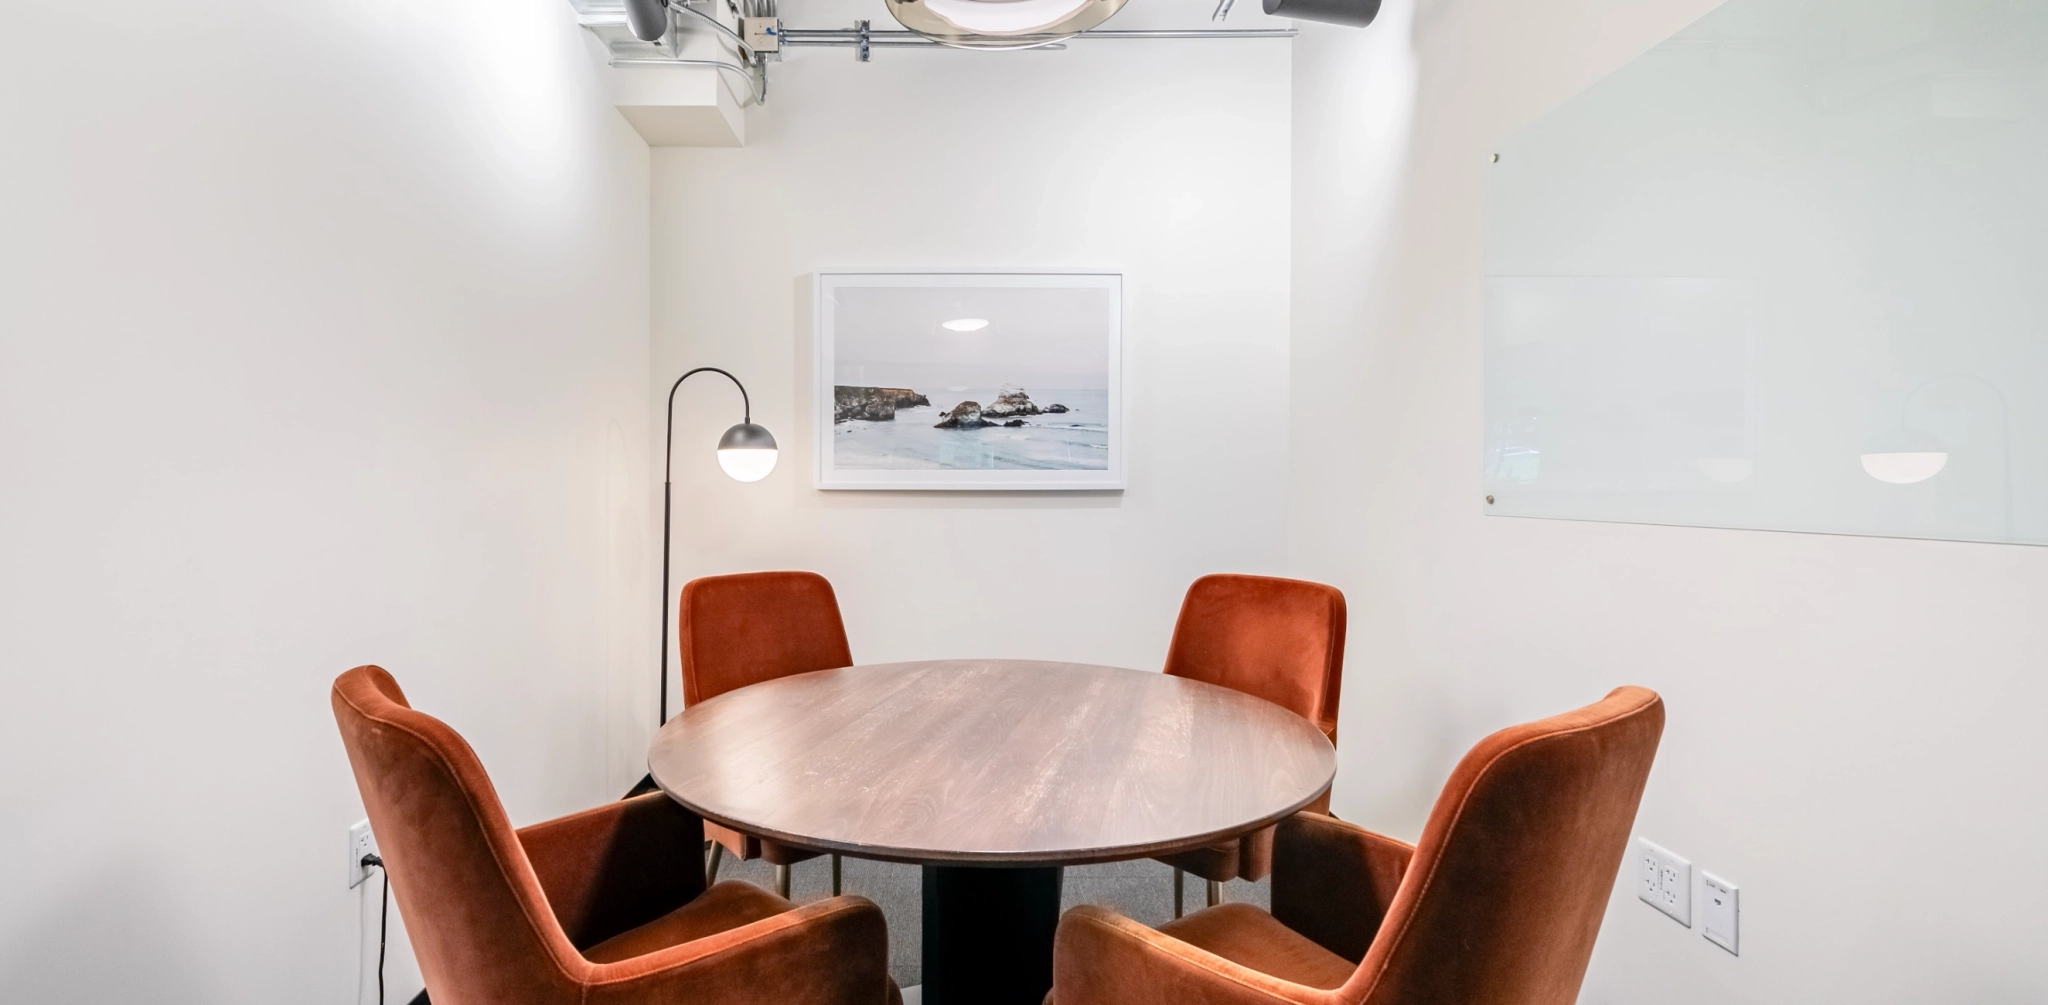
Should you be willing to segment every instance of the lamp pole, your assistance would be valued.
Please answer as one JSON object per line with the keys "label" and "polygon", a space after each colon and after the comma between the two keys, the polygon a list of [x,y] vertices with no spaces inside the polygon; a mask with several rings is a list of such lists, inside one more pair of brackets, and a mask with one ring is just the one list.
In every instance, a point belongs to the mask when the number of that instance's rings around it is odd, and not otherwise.
{"label": "lamp pole", "polygon": [[664,452],[664,496],[660,615],[658,619],[660,640],[660,660],[659,664],[660,694],[658,729],[668,721],[667,708],[668,696],[667,655],[670,560],[671,546],[672,480],[672,461],[674,430],[674,409],[677,393],[684,382],[696,374],[709,372],[724,376],[740,390],[743,402],[743,426],[752,426],[750,399],[743,384],[729,372],[715,367],[697,367],[685,373],[674,382],[668,395],[666,433]]}

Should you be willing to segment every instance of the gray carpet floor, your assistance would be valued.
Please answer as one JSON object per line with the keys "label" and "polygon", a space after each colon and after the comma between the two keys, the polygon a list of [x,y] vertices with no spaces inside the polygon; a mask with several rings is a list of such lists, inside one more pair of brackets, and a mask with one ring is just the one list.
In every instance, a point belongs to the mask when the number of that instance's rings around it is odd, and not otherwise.
{"label": "gray carpet floor", "polygon": [[[872,899],[882,908],[889,928],[892,977],[904,988],[920,984],[921,908],[921,870],[918,866],[844,859],[842,891]],[[1161,863],[1147,860],[1067,868],[1064,874],[1062,910],[1082,904],[1107,905],[1142,923],[1157,926],[1172,917],[1172,870]],[[830,894],[830,860],[821,857],[792,867],[791,896],[798,904],[824,898]],[[759,861],[736,863],[727,858],[720,868],[719,879],[741,879],[773,890],[773,868]],[[1224,900],[1268,906],[1268,883],[1239,882],[1225,883]],[[1186,883],[1186,909],[1192,911],[1204,906],[1205,884],[1193,876]]]}

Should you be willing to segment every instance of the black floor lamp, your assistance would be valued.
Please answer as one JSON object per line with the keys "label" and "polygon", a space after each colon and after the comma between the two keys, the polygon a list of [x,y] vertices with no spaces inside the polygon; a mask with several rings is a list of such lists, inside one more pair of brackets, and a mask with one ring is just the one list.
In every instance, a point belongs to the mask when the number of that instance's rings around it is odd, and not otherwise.
{"label": "black floor lamp", "polygon": [[[727,371],[713,367],[699,367],[686,372],[671,387],[666,411],[667,427],[664,451],[664,494],[660,618],[660,657],[658,667],[660,686],[658,729],[668,721],[667,643],[672,629],[669,591],[672,497],[672,462],[674,431],[674,406],[677,392],[685,380],[699,373],[717,373],[732,381],[742,394],[743,422],[727,429],[718,443],[717,455],[722,471],[738,482],[754,482],[763,479],[774,469],[778,455],[777,442],[767,429],[751,422],[750,400],[743,384]],[[628,795],[634,795],[655,789],[651,775],[642,779]]]}

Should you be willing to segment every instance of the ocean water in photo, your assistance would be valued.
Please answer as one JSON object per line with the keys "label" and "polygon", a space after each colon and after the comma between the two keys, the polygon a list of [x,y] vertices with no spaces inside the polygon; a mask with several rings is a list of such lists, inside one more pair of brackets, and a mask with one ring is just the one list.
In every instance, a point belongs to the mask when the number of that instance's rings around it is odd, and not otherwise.
{"label": "ocean water in photo", "polygon": [[932,405],[898,409],[894,421],[849,420],[833,426],[833,461],[837,468],[864,470],[950,470],[973,469],[1043,470],[1106,470],[1108,466],[1108,391],[1023,388],[1041,410],[1055,404],[1066,405],[1068,413],[1023,416],[1024,427],[993,426],[976,429],[940,429],[935,427],[959,402],[972,400],[985,407],[994,402],[1001,388],[916,388]]}

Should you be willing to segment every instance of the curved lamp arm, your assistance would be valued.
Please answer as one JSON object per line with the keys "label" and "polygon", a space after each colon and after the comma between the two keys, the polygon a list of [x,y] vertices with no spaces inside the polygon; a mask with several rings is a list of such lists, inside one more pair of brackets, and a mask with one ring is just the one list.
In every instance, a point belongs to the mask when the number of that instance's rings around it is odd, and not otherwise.
{"label": "curved lamp arm", "polygon": [[667,433],[664,458],[664,478],[665,484],[669,481],[671,472],[673,441],[673,412],[677,393],[684,381],[695,374],[709,372],[719,374],[732,381],[742,395],[743,403],[743,423],[751,423],[750,399],[742,383],[728,371],[714,367],[699,367],[686,372],[674,382],[668,396],[667,413]]}

